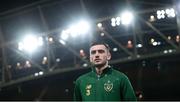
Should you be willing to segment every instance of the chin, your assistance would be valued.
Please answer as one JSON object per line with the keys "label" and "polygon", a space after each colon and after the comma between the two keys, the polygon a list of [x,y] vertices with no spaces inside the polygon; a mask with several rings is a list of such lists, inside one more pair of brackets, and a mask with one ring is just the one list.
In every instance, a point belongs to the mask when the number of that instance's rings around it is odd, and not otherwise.
{"label": "chin", "polygon": [[102,67],[106,64],[102,63],[104,64],[100,63],[102,64],[95,64],[95,67],[101,68]]}

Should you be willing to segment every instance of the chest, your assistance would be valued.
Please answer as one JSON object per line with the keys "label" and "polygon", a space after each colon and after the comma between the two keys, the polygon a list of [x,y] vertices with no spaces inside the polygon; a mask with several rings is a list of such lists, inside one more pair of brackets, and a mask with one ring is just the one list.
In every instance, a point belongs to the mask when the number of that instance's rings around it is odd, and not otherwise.
{"label": "chest", "polygon": [[81,81],[81,91],[82,95],[84,98],[95,99],[95,100],[100,99],[104,99],[109,98],[109,99],[118,95],[119,97],[120,87],[120,82],[119,78],[112,76],[105,75],[104,77],[97,77],[99,76],[95,77],[88,78],[86,79]]}

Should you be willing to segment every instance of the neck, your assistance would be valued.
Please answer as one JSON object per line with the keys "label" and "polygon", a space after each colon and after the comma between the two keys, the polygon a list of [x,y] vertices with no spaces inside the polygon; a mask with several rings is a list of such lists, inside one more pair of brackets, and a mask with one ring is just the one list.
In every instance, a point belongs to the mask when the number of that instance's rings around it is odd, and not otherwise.
{"label": "neck", "polygon": [[108,61],[105,65],[99,68],[100,67],[95,67],[96,71],[97,74],[100,75],[101,75],[104,69],[108,67]]}

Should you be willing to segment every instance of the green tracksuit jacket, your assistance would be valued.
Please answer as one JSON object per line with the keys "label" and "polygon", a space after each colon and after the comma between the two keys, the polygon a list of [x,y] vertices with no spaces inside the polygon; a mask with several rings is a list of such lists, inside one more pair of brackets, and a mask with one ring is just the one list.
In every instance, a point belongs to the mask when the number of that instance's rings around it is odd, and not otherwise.
{"label": "green tracksuit jacket", "polygon": [[133,89],[129,80],[127,76],[124,74],[116,70],[111,67],[108,67],[102,71],[104,72],[99,76],[96,74],[95,69],[91,70],[93,71],[81,76],[76,80],[74,92],[74,100],[79,101],[120,101],[118,100],[127,101],[136,101],[136,97],[134,93]]}

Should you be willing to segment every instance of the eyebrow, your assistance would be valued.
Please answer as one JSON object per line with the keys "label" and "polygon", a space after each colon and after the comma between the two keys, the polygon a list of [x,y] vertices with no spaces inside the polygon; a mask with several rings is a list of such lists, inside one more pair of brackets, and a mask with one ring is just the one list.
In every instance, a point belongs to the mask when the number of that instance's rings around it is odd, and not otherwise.
{"label": "eyebrow", "polygon": [[101,49],[97,49],[99,50],[91,50],[91,54],[95,53],[97,51],[101,53],[105,52],[105,50]]}

